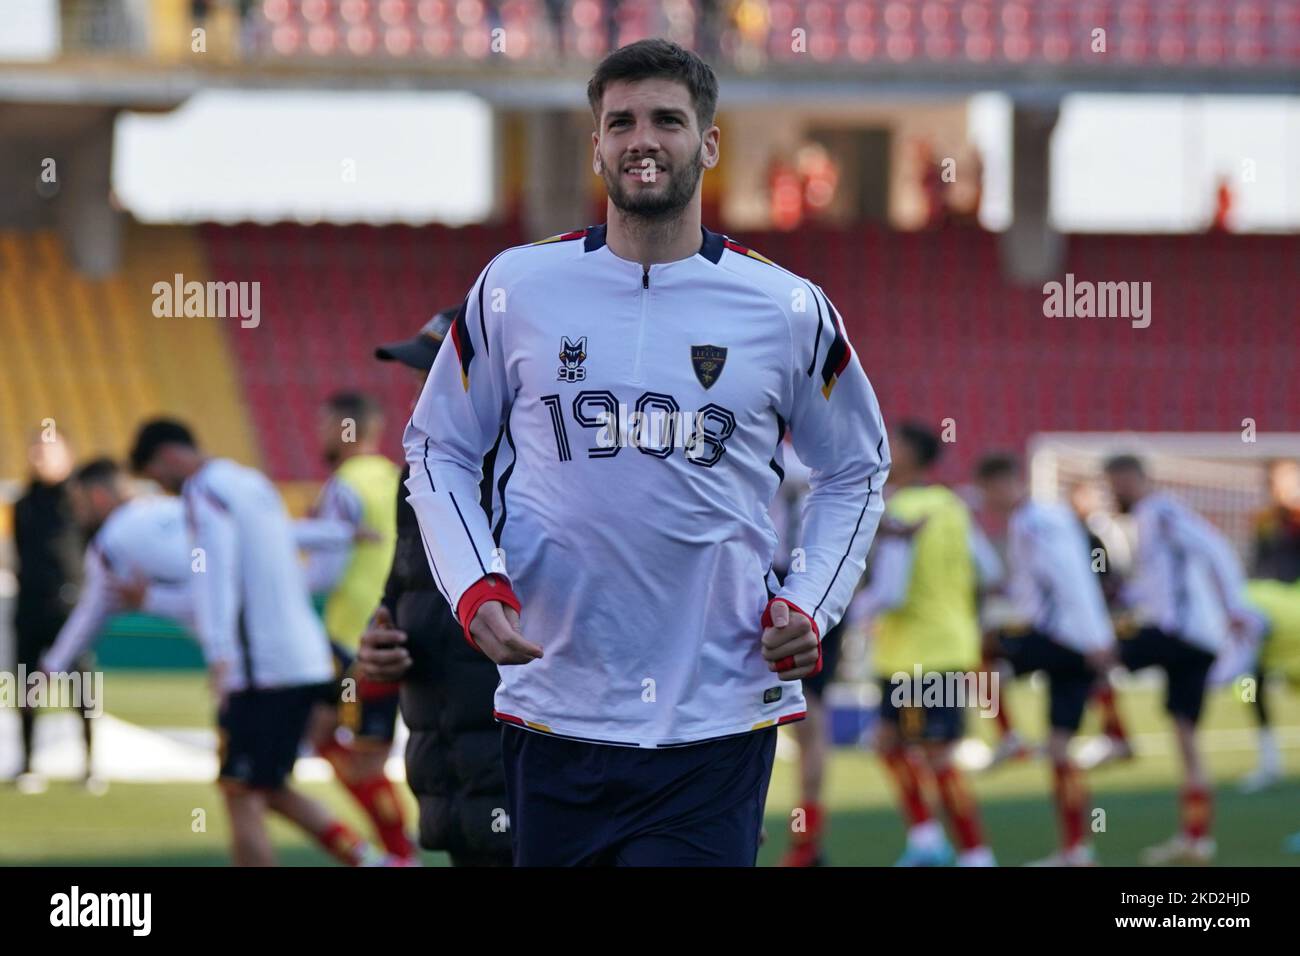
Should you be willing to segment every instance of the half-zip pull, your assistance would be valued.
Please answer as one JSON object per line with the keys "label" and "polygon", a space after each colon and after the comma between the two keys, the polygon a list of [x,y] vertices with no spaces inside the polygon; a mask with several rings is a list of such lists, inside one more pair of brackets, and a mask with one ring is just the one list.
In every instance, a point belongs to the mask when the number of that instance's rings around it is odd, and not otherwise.
{"label": "half-zip pull", "polygon": [[642,293],[640,297],[640,318],[638,327],[631,383],[641,384],[641,365],[646,319],[649,286],[649,268],[643,266],[642,285]]}

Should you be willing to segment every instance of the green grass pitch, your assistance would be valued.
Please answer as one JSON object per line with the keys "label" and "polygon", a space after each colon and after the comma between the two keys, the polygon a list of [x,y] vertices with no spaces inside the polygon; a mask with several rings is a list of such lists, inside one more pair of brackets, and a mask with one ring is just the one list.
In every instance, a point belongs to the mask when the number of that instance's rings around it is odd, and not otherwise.
{"label": "green grass pitch", "polygon": [[[106,795],[95,798],[71,782],[53,781],[45,794],[28,796],[0,786],[0,865],[227,865],[226,828],[218,793],[212,784],[113,784]],[[1288,866],[1300,864],[1300,857],[1283,851],[1283,838],[1300,829],[1300,700],[1277,689],[1274,708],[1289,774],[1283,783],[1259,795],[1239,795],[1235,784],[1254,764],[1249,712],[1228,690],[1216,693],[1207,704],[1208,758],[1216,783],[1215,828],[1221,865]],[[1092,806],[1104,811],[1105,829],[1092,837],[1100,861],[1107,865],[1135,865],[1140,848],[1169,836],[1175,827],[1177,763],[1155,691],[1136,688],[1120,692],[1120,707],[1145,753],[1132,762],[1090,774]],[[888,865],[902,849],[903,827],[893,807],[892,791],[876,759],[867,752],[843,747],[835,752],[828,772],[826,801],[832,813],[826,848],[831,865]],[[1028,761],[971,778],[994,851],[1003,865],[1017,865],[1054,850],[1055,822],[1048,796],[1049,770],[1042,761]],[[114,717],[147,727],[207,726],[210,718],[203,678],[192,673],[114,672],[107,677],[107,709]],[[787,842],[786,829],[798,796],[794,762],[779,758],[769,794],[767,824],[770,837],[760,854],[760,865],[774,865]],[[274,819],[271,830],[284,864],[325,865],[330,860],[288,825]],[[1043,703],[1039,689],[1021,682],[1010,697],[1017,726],[1033,739],[1041,736]],[[326,801],[364,833],[365,822],[341,789],[332,784],[305,784],[306,791]],[[991,738],[991,722],[973,718],[970,724],[976,735]],[[424,854],[427,865],[445,865],[443,854]],[[195,831],[195,810],[205,811],[205,828]],[[402,785],[412,819],[416,804]]]}

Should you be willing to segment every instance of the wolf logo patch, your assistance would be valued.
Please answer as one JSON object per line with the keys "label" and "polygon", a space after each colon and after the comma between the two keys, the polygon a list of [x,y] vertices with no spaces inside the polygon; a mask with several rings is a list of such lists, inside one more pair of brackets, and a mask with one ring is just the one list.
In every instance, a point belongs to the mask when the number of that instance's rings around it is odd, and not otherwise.
{"label": "wolf logo patch", "polygon": [[585,380],[586,370],[582,365],[586,358],[587,337],[580,337],[575,344],[566,335],[562,340],[562,345],[559,354],[561,365],[558,370],[558,376],[557,380],[569,383],[575,383]]}

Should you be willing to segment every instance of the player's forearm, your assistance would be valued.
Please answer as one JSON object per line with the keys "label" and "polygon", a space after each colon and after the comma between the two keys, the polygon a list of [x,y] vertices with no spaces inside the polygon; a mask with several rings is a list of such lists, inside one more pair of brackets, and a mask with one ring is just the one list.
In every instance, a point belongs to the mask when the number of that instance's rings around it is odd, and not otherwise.
{"label": "player's forearm", "polygon": [[[879,491],[885,476],[872,474],[861,484],[866,493],[849,497],[833,485],[820,487],[810,494],[804,513],[805,540],[798,564],[794,563],[778,595],[794,603],[811,615],[823,635],[840,620],[854,596],[865,569],[866,557],[883,513],[883,498]],[[873,615],[883,611],[892,595],[878,584],[876,591],[869,594],[865,602]],[[896,589],[897,582],[889,582],[889,589]],[[895,598],[901,603],[902,595]]]}
{"label": "player's forearm", "polygon": [[100,602],[81,602],[60,631],[52,647],[43,657],[40,665],[42,669],[52,673],[66,672],[89,648],[101,631],[108,614],[107,606]]}
{"label": "player's forearm", "polygon": [[304,518],[293,521],[293,532],[295,544],[300,550],[311,552],[326,549],[348,549],[352,545],[357,533],[356,525],[343,519],[333,518]]}
{"label": "player's forearm", "polygon": [[422,454],[411,462],[411,474],[406,484],[409,492],[408,502],[416,514],[426,554],[435,583],[452,608],[458,608],[463,595],[476,583],[493,572],[503,573],[504,569],[491,534],[487,517],[479,503],[479,476],[454,467],[430,465],[427,469]]}

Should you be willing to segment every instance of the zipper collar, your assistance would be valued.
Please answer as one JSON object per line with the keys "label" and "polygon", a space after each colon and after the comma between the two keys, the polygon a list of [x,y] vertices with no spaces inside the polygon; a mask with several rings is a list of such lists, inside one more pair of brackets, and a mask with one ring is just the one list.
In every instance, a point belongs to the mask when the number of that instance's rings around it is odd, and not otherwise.
{"label": "zipper collar", "polygon": [[585,252],[600,255],[616,268],[627,272],[636,282],[639,288],[647,289],[657,281],[664,271],[695,263],[698,256],[714,264],[718,263],[724,250],[726,237],[702,227],[702,243],[696,253],[685,258],[664,263],[654,263],[647,268],[640,263],[624,259],[614,254],[605,241],[606,226],[602,224],[588,229],[585,244]]}

